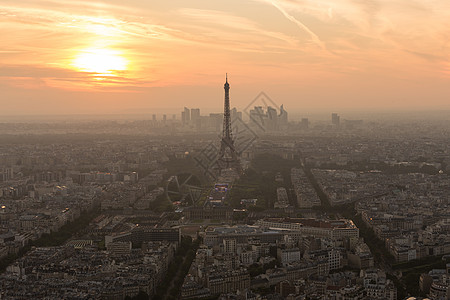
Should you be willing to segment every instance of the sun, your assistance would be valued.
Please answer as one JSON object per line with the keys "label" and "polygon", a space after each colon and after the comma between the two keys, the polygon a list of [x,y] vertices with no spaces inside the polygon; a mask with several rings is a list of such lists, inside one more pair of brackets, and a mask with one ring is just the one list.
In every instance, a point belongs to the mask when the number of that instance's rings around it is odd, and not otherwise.
{"label": "sun", "polygon": [[119,51],[112,50],[106,49],[87,49],[81,51],[75,58],[73,62],[74,67],[81,71],[97,73],[97,74],[110,75],[117,71],[123,71],[127,69],[127,60],[123,57]]}

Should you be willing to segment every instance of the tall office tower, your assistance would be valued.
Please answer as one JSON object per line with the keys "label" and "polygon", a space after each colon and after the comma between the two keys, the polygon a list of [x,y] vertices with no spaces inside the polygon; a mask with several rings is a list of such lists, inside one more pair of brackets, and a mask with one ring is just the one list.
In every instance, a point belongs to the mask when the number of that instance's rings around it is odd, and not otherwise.
{"label": "tall office tower", "polygon": [[308,129],[309,127],[309,122],[308,118],[302,118],[301,121],[301,127],[304,129]]}
{"label": "tall office tower", "polygon": [[331,118],[332,124],[338,126],[339,126],[340,122],[340,116],[336,113],[332,113]]}
{"label": "tall office tower", "polygon": [[165,114],[163,114],[163,122],[166,123],[167,119],[167,115]]}
{"label": "tall office tower", "polygon": [[267,115],[264,111],[263,107],[261,106],[255,106],[254,109],[250,110],[249,116],[250,120],[249,119],[249,124],[254,130],[259,131],[264,131],[268,128],[266,128],[267,124]]}
{"label": "tall office tower", "polygon": [[236,119],[241,119],[242,121],[242,112],[238,111],[237,112],[237,108],[233,108],[232,110],[231,108],[231,119],[232,121]]}
{"label": "tall office tower", "polygon": [[200,118],[200,109],[198,108],[192,108],[191,111],[191,121],[192,121],[196,120]]}
{"label": "tall office tower", "polygon": [[189,109],[186,107],[184,107],[184,120],[183,124],[185,124],[186,125],[190,123],[191,118],[190,113],[190,109]]}
{"label": "tall office tower", "polygon": [[223,169],[233,168],[236,172],[241,173],[242,170],[239,159],[238,154],[235,147],[234,142],[232,135],[231,123],[230,106],[229,94],[230,86],[228,82],[226,76],[226,83],[224,84],[225,96],[224,106],[223,125],[223,130],[220,150],[218,158],[218,165],[219,171]]}
{"label": "tall office tower", "polygon": [[190,112],[191,112],[191,123],[196,129],[200,129],[201,125],[200,114],[200,109],[198,108],[192,108]]}
{"label": "tall office tower", "polygon": [[234,120],[237,116],[237,110],[235,107],[230,110],[231,120]]}
{"label": "tall office tower", "polygon": [[156,114],[153,114],[152,117],[152,119],[155,123],[156,119]]}
{"label": "tall office tower", "polygon": [[284,129],[287,128],[288,124],[288,112],[284,109],[284,105],[281,105],[280,108],[280,115],[278,117],[278,125],[280,129]]}
{"label": "tall office tower", "polygon": [[266,128],[269,130],[276,130],[278,126],[278,117],[276,109],[270,106],[268,106],[267,109],[267,124]]}
{"label": "tall office tower", "polygon": [[209,117],[208,118],[208,126],[210,130],[210,131],[219,132],[220,132],[223,122],[223,114],[219,113],[210,113]]}

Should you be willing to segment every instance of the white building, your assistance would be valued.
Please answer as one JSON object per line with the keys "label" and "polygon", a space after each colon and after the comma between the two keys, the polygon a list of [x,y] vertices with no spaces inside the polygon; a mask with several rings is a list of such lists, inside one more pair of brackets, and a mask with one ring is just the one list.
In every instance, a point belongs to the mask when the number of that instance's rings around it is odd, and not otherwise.
{"label": "white building", "polygon": [[298,261],[301,259],[301,254],[300,249],[296,248],[288,249],[279,249],[281,248],[277,249],[277,256],[280,261],[283,265],[287,265]]}

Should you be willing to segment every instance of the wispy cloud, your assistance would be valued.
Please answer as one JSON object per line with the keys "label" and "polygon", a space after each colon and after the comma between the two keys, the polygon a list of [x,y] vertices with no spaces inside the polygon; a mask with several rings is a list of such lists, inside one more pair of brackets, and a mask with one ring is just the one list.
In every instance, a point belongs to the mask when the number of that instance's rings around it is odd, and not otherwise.
{"label": "wispy cloud", "polygon": [[[269,38],[278,40],[286,43],[285,47],[293,46],[298,44],[298,41],[294,38],[281,32],[270,31],[259,27],[257,23],[249,19],[223,12],[214,10],[195,9],[189,8],[178,9],[178,13],[182,16],[190,18],[193,23],[198,24],[202,24],[202,26],[197,25],[197,33],[214,31],[218,34],[213,35],[209,33],[211,39],[215,39],[217,42],[225,38],[229,43],[230,39],[239,40],[245,40],[246,37],[251,39],[246,41],[255,40],[254,36],[268,37]],[[230,29],[232,32],[225,32],[225,29]],[[260,44],[260,46],[265,46],[265,44]]]}
{"label": "wispy cloud", "polygon": [[434,62],[444,61],[448,61],[448,58],[443,57],[445,56],[436,55],[414,51],[408,50],[403,50],[406,52],[427,61]]}
{"label": "wispy cloud", "polygon": [[323,43],[317,34],[314,33],[310,28],[290,14],[275,0],[265,0],[272,5],[281,12],[283,16],[296,25],[308,34],[314,43],[315,43],[323,49],[325,48],[324,44]]}

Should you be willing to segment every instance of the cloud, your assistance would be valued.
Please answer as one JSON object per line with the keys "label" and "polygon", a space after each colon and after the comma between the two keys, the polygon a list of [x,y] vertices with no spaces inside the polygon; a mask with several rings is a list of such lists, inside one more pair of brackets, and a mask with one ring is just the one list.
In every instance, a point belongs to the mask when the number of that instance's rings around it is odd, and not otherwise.
{"label": "cloud", "polygon": [[325,48],[324,44],[318,36],[318,35],[313,32],[310,28],[290,14],[275,0],[263,0],[269,3],[281,12],[283,16],[287,19],[292,22],[308,34],[314,43],[315,43],[323,49]]}
{"label": "cloud", "polygon": [[64,78],[76,76],[79,76],[79,73],[71,70],[55,68],[51,68],[39,66],[23,65],[8,65],[2,64],[4,65],[0,65],[0,77],[47,77]]}
{"label": "cloud", "polygon": [[[196,32],[202,32],[214,30],[217,34],[213,38],[220,41],[224,37],[227,41],[245,36],[249,37],[249,34],[251,34],[278,40],[284,42],[288,45],[294,46],[298,44],[297,40],[290,36],[280,32],[271,31],[266,29],[260,28],[257,23],[251,20],[220,11],[214,10],[197,9],[187,8],[183,8],[178,10],[179,15],[190,18],[192,23],[203,24],[203,26],[198,26]],[[231,30],[231,34],[218,34],[220,33],[226,30],[226,29]],[[214,25],[214,29],[210,27]],[[259,45],[264,47],[264,44]],[[249,42],[248,38],[246,41]]]}
{"label": "cloud", "polygon": [[430,62],[435,62],[448,61],[448,58],[443,57],[445,56],[431,54],[427,53],[423,53],[415,51],[407,50],[403,50],[406,52],[420,58]]}
{"label": "cloud", "polygon": [[12,86],[19,86],[23,88],[52,87],[66,89],[75,89],[79,90],[96,88],[103,89],[111,88],[121,86],[122,90],[126,86],[144,87],[153,85],[158,81],[152,81],[141,78],[131,77],[127,77],[125,72],[118,72],[114,74],[100,74],[93,72],[81,72],[73,70],[54,67],[45,67],[34,65],[0,65],[0,77],[2,81]]}

